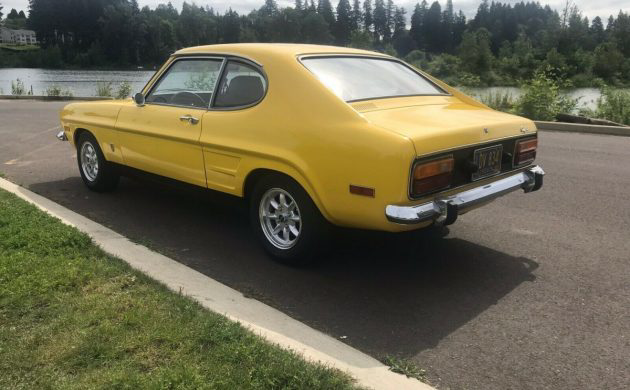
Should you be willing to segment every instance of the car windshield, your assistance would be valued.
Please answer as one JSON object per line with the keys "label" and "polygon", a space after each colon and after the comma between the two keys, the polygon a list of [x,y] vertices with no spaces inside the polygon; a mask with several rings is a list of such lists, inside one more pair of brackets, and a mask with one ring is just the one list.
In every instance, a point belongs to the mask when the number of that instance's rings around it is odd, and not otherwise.
{"label": "car windshield", "polygon": [[402,63],[393,60],[363,57],[314,57],[302,59],[303,64],[317,76],[319,80],[338,96],[347,102],[380,98],[417,95],[442,95],[447,94],[434,84]]}

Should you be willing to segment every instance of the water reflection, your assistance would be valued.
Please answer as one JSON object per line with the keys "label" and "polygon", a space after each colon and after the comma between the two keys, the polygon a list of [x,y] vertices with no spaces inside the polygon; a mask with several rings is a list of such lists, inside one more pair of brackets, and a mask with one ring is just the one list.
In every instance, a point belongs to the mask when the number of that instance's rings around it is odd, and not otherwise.
{"label": "water reflection", "polygon": [[54,85],[66,89],[70,89],[75,96],[94,96],[96,93],[96,84],[99,82],[112,82],[115,90],[121,82],[129,82],[132,86],[132,91],[136,92],[143,88],[146,83],[154,73],[154,70],[121,71],[79,70],[61,70],[18,68],[2,68],[0,71],[0,88],[4,94],[11,94],[11,82],[17,79],[22,80],[27,91],[33,90],[34,95],[44,95],[47,88]]}

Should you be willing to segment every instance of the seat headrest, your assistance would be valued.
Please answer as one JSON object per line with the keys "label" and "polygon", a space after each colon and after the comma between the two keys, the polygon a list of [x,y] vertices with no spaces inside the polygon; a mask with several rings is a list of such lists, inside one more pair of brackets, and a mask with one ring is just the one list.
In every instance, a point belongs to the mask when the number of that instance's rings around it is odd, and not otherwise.
{"label": "seat headrest", "polygon": [[259,76],[236,76],[230,81],[225,94],[220,94],[215,101],[215,105],[221,107],[238,106],[251,104],[256,102],[261,99],[264,93],[264,89],[262,81]]}

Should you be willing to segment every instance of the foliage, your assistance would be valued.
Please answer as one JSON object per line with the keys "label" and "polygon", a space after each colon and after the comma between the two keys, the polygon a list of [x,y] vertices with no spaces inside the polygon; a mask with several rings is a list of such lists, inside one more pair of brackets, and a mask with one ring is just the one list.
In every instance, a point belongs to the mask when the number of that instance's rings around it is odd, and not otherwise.
{"label": "foliage", "polygon": [[214,72],[199,72],[197,73],[191,73],[188,80],[186,80],[185,85],[186,87],[194,90],[203,91],[213,91],[216,81],[218,75]]}
{"label": "foliage", "polygon": [[223,316],[207,310],[187,297],[171,291],[115,258],[107,255],[92,243],[89,237],[10,194],[0,190],[0,346],[0,388],[5,389],[107,389],[111,388],[122,389],[196,389],[200,388],[251,389],[353,389],[352,379],[342,372],[303,360],[295,353],[280,349]]}
{"label": "foliage", "polygon": [[95,96],[100,97],[113,97],[114,95],[113,90],[113,86],[112,82],[97,82],[96,85]]}
{"label": "foliage", "polygon": [[[90,0],[87,8],[84,0],[63,0],[64,7],[48,0],[31,0],[28,25],[35,30],[45,49],[42,53],[18,53],[0,57],[0,66],[57,67],[67,66],[94,67],[121,67],[143,65],[159,65],[173,52],[182,47],[206,44],[238,42],[291,42],[346,45],[392,53],[402,57],[417,49],[426,55],[420,64],[426,69],[438,69],[449,82],[462,85],[518,85],[531,79],[538,69],[551,67],[555,76],[570,79],[580,86],[593,86],[598,78],[611,85],[630,85],[630,14],[621,11],[605,25],[598,16],[589,22],[576,7],[567,6],[560,12],[537,2],[482,2],[473,18],[467,20],[463,13],[454,9],[452,1],[435,2],[420,1],[411,11],[397,5],[391,0],[324,0],[313,2],[298,0],[293,7],[279,7],[274,0],[269,0],[246,15],[230,9],[222,14],[211,8],[184,2],[180,11],[168,3],[140,9],[136,0]],[[408,24],[406,14],[411,13]]]}
{"label": "foliage", "polygon": [[17,80],[11,82],[11,94],[14,95],[21,96],[26,94],[25,86],[24,85],[23,81],[18,78]]}
{"label": "foliage", "polygon": [[119,86],[117,91],[116,94],[116,98],[119,99],[125,99],[130,96],[132,87],[130,83],[126,82],[122,82]]}
{"label": "foliage", "polygon": [[405,376],[417,379],[421,381],[426,381],[426,371],[420,368],[412,361],[391,356],[386,356],[383,363],[390,367],[388,368],[393,372],[405,375]]}
{"label": "foliage", "polygon": [[630,91],[615,89],[605,86],[601,90],[601,96],[598,100],[596,109],[593,111],[583,111],[582,113],[595,118],[604,119],[623,124],[630,125]]}
{"label": "foliage", "polygon": [[494,92],[490,91],[480,97],[481,102],[490,107],[496,110],[508,112],[514,109],[514,101],[513,97],[510,92],[504,91],[498,91]]}
{"label": "foliage", "polygon": [[533,120],[537,120],[554,121],[558,113],[571,113],[577,108],[577,99],[572,99],[561,93],[561,87],[567,87],[568,85],[563,85],[551,76],[552,69],[548,67],[536,72],[531,83],[523,85],[523,94],[516,101],[514,105],[514,112]]}
{"label": "foliage", "polygon": [[72,97],[73,95],[72,91],[69,89],[63,89],[60,87],[56,85],[52,85],[48,87],[47,87],[45,91],[46,96],[55,97]]}

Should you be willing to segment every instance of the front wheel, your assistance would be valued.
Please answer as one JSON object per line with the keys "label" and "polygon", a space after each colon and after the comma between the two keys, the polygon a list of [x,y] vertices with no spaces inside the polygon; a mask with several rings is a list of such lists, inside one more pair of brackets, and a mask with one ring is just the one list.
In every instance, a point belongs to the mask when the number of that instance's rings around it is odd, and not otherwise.
{"label": "front wheel", "polygon": [[250,218],[253,229],[267,252],[280,262],[291,265],[303,265],[313,262],[322,245],[326,243],[327,222],[311,199],[298,183],[289,178],[281,176],[268,176],[261,179],[255,187],[251,198],[250,211]]}
{"label": "front wheel", "polygon": [[94,136],[90,133],[84,132],[79,137],[77,144],[77,157],[79,170],[84,183],[89,189],[98,192],[104,192],[112,190],[117,187],[119,180],[119,175],[114,166],[106,161],[98,143]]}

